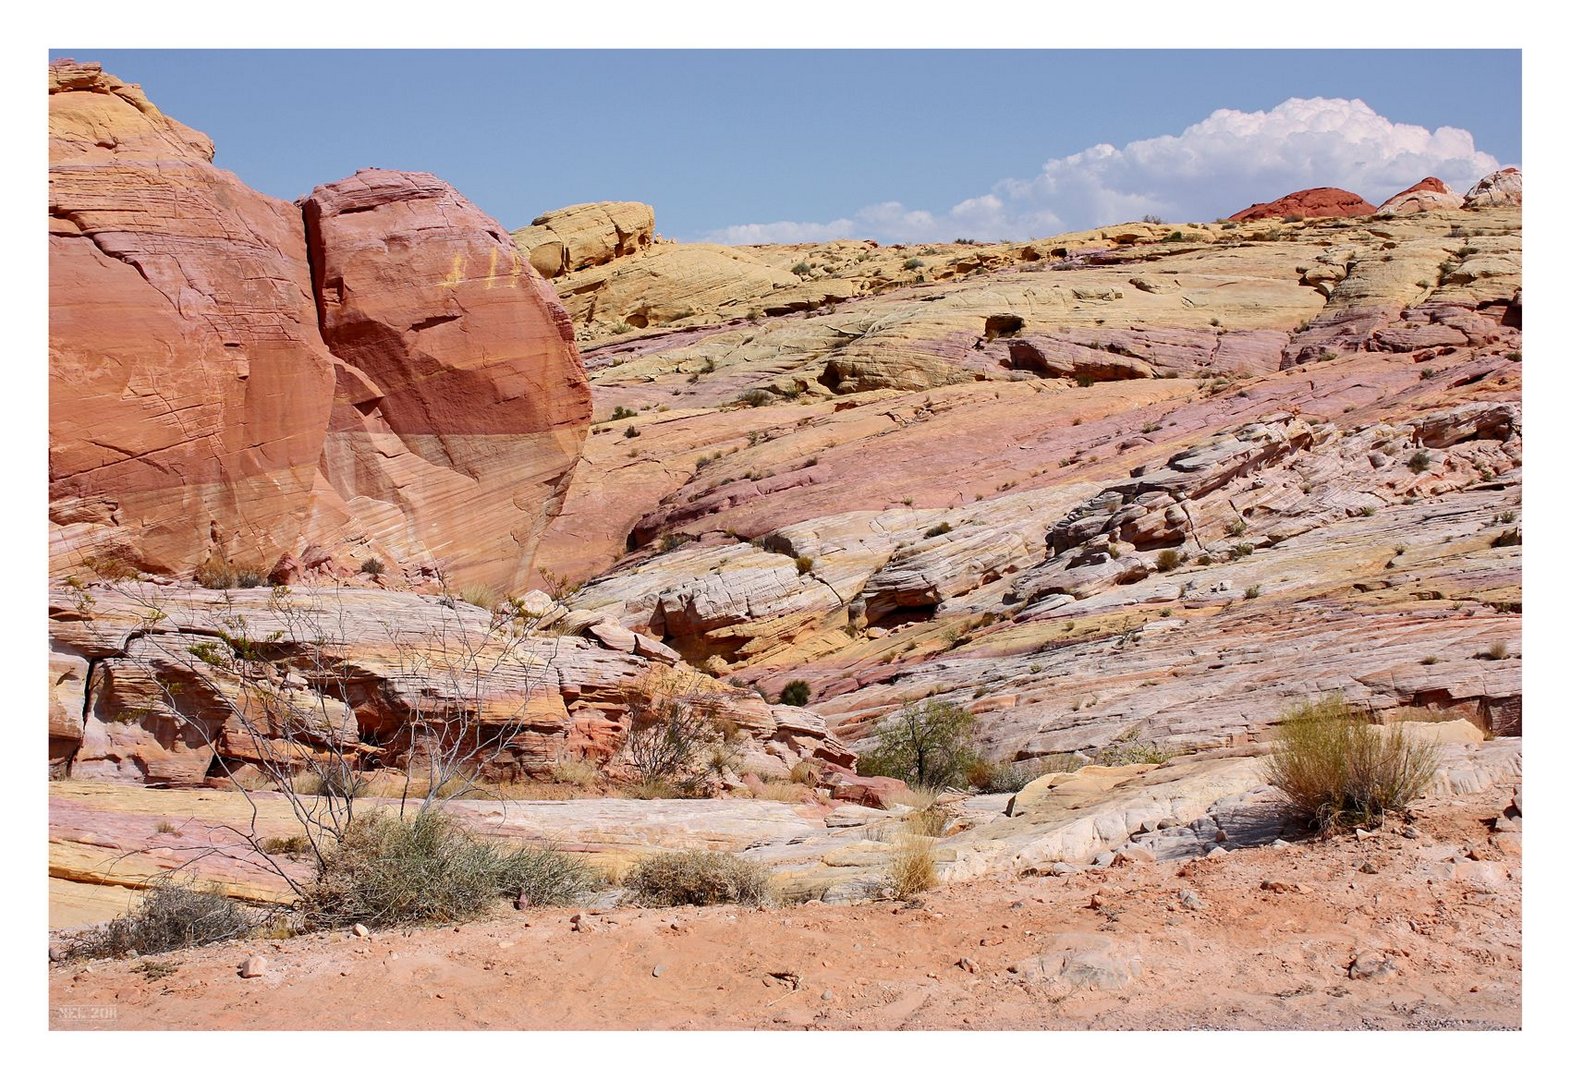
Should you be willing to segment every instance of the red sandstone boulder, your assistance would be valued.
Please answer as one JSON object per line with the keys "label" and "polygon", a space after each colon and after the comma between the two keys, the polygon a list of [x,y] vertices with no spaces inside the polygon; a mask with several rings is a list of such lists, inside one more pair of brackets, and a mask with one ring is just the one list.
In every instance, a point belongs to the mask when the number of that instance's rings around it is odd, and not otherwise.
{"label": "red sandstone boulder", "polygon": [[911,794],[908,784],[898,779],[880,776],[860,776],[848,769],[832,764],[825,764],[821,784],[829,788],[834,799],[882,809],[890,809],[908,799]]}
{"label": "red sandstone boulder", "polygon": [[1294,216],[1303,218],[1358,217],[1372,215],[1377,209],[1359,196],[1346,190],[1329,187],[1319,187],[1294,192],[1271,202],[1255,204],[1230,216],[1229,221],[1246,222],[1269,218],[1282,218]]}
{"label": "red sandstone boulder", "polygon": [[432,175],[371,171],[316,190],[302,208],[256,193],[212,163],[212,141],[161,114],[140,91],[91,65],[61,60],[50,67],[50,478],[51,572],[70,573],[98,564],[183,575],[206,563],[278,568],[292,555],[309,571],[387,560],[412,578],[443,576],[450,585],[521,586],[543,527],[557,513],[588,428],[590,394],[566,314],[500,226]]}
{"label": "red sandstone boulder", "polygon": [[50,463],[51,569],[60,569],[108,554],[153,571],[185,572],[213,556],[268,566],[304,529],[331,402],[333,362],[320,338],[298,209],[260,194],[211,164],[214,149],[206,137],[163,116],[141,93],[90,64],[61,61],[51,66],[49,79]]}
{"label": "red sandstone boulder", "polygon": [[321,463],[333,495],[323,500],[347,530],[365,532],[402,565],[438,566],[451,584],[481,583],[505,590],[521,587],[543,528],[558,513],[591,418],[589,388],[568,316],[503,228],[431,174],[364,169],[350,178],[316,188],[302,203],[325,340],[337,358],[338,390]]}
{"label": "red sandstone boulder", "polygon": [[1449,188],[1444,182],[1434,177],[1427,177],[1389,199],[1378,208],[1377,215],[1383,217],[1402,216],[1438,210],[1460,208],[1463,203],[1463,197]]}

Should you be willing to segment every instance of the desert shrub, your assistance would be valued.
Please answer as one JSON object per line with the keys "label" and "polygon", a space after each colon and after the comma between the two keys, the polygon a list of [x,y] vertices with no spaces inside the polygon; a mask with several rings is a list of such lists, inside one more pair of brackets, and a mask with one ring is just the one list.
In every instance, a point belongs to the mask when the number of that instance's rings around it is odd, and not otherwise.
{"label": "desert shrub", "polygon": [[307,836],[303,834],[296,834],[288,837],[270,837],[262,840],[259,846],[264,853],[272,855],[303,856],[311,852],[311,845]]}
{"label": "desert shrub", "polygon": [[1155,214],[1147,213],[1140,219],[1143,223],[1159,225],[1165,224],[1165,220]]}
{"label": "desert shrub", "polygon": [[1041,766],[1034,762],[979,761],[966,771],[966,781],[981,794],[1015,793],[1042,774]]}
{"label": "desert shrub", "polygon": [[923,259],[912,257],[906,259],[903,264],[903,269],[909,271],[918,269],[926,265]]}
{"label": "desert shrub", "polygon": [[811,265],[805,261],[800,261],[791,268],[791,272],[799,277],[806,277],[811,273],[812,269]]}
{"label": "desert shrub", "polygon": [[813,569],[815,560],[809,556],[804,555],[802,556],[797,556],[794,563],[796,571],[799,575],[804,575]]}
{"label": "desert shrub", "polygon": [[1160,552],[1156,559],[1156,568],[1162,572],[1169,572],[1176,569],[1182,562],[1181,553],[1175,548],[1168,548]]}
{"label": "desert shrub", "polygon": [[952,531],[952,526],[947,522],[942,522],[925,531],[924,538],[934,538],[938,536],[946,534]]}
{"label": "desert shrub", "polygon": [[617,406],[613,411],[611,418],[612,421],[619,421],[625,419],[630,419],[636,416],[636,411],[622,406]]}
{"label": "desert shrub", "polygon": [[385,569],[384,563],[379,559],[372,557],[363,561],[360,567],[360,572],[374,577],[382,574]]}
{"label": "desert shrub", "polygon": [[164,883],[147,890],[136,910],[80,934],[67,946],[67,954],[71,959],[116,958],[133,951],[145,955],[214,943],[244,936],[253,930],[257,922],[244,908],[216,891],[198,889],[171,883]]}
{"label": "desert shrub", "polygon": [[1228,536],[1239,537],[1246,533],[1248,527],[1246,522],[1241,518],[1236,518],[1227,527]]}
{"label": "desert shrub", "polygon": [[812,759],[804,758],[793,765],[788,775],[788,779],[791,783],[804,785],[810,787],[816,787],[820,778],[820,768]]}
{"label": "desert shrub", "polygon": [[959,782],[978,758],[970,743],[975,721],[973,714],[955,704],[934,700],[929,700],[907,706],[881,724],[875,732],[875,746],[860,756],[859,771],[864,775],[885,775],[903,780],[909,784],[939,787]]}
{"label": "desert shrub", "polygon": [[781,691],[779,697],[780,704],[799,707],[805,706],[811,698],[811,687],[805,680],[791,680]]}
{"label": "desert shrub", "polygon": [[473,584],[464,587],[460,593],[460,598],[465,602],[488,611],[494,610],[500,602],[500,597],[496,589],[482,584]]}
{"label": "desert shrub", "polygon": [[721,702],[715,694],[701,688],[696,680],[663,671],[653,673],[628,694],[629,732],[622,751],[642,782],[672,789],[670,793],[648,794],[637,797],[669,798],[702,778],[709,751],[727,741],[716,719]]}
{"label": "desert shrub", "polygon": [[935,849],[936,841],[932,836],[913,831],[902,833],[897,842],[888,868],[889,886],[896,899],[907,900],[933,887],[937,882]]}
{"label": "desert shrub", "polygon": [[1259,597],[1261,592],[1261,588],[1257,583],[1247,588],[1244,595],[1246,599],[1255,599]]}
{"label": "desert shrub", "polygon": [[1503,660],[1509,657],[1509,649],[1506,643],[1502,641],[1495,641],[1483,654],[1484,658],[1494,661],[1498,661]]}
{"label": "desert shrub", "polygon": [[1379,728],[1348,706],[1338,694],[1295,707],[1281,717],[1275,748],[1266,761],[1266,779],[1283,793],[1293,811],[1323,832],[1382,822],[1386,813],[1401,811],[1427,788],[1434,776],[1439,752],[1431,742],[1413,740],[1401,727]]}
{"label": "desert shrub", "polygon": [[1148,764],[1161,765],[1173,758],[1172,752],[1162,749],[1153,742],[1141,742],[1132,737],[1121,737],[1102,749],[1095,757],[1095,763],[1100,765],[1117,766],[1136,764]]}
{"label": "desert shrub", "polygon": [[500,897],[524,895],[534,905],[568,904],[594,887],[597,875],[575,857],[549,848],[508,848],[475,836],[442,812],[428,811],[406,819],[379,812],[357,816],[332,850],[324,854],[319,875],[307,890],[302,904],[308,925],[321,927],[361,924],[384,927],[427,921],[461,921],[481,915]]}
{"label": "desert shrub", "polygon": [[267,572],[255,567],[235,564],[213,556],[196,569],[194,576],[197,584],[205,588],[222,590],[234,588],[254,588],[267,583]]}
{"label": "desert shrub", "polygon": [[624,438],[634,438],[640,435],[639,429],[633,425],[629,425],[624,431]]}
{"label": "desert shrub", "polygon": [[553,782],[578,787],[588,788],[597,786],[601,777],[600,770],[590,761],[575,759],[556,762],[551,766],[550,777]]}
{"label": "desert shrub", "polygon": [[768,405],[772,402],[773,396],[770,392],[761,388],[754,388],[743,393],[737,400],[741,403],[754,408]]}
{"label": "desert shrub", "polygon": [[768,901],[770,894],[766,875],[761,867],[732,853],[694,850],[663,853],[642,860],[629,873],[622,883],[636,902],[650,906],[737,904],[760,906]]}
{"label": "desert shrub", "polygon": [[1430,454],[1423,450],[1418,450],[1408,460],[1407,464],[1410,470],[1415,473],[1421,473],[1428,469],[1432,459]]}

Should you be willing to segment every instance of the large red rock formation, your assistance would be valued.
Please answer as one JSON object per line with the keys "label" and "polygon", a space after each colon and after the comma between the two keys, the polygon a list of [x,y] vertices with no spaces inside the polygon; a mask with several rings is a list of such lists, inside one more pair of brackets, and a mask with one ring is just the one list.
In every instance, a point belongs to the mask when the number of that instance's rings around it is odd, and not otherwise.
{"label": "large red rock formation", "polygon": [[334,553],[346,569],[373,555],[415,578],[441,573],[451,585],[521,586],[543,527],[559,508],[590,419],[588,387],[567,316],[502,228],[434,176],[372,170],[318,189],[299,207],[258,194],[212,163],[212,142],[161,114],[140,91],[88,64],[61,61],[50,68],[51,384],[51,570],[63,573],[108,557],[147,570],[184,573],[211,559],[265,568],[314,546],[306,564],[320,566]]}
{"label": "large red rock formation", "polygon": [[206,137],[163,116],[142,94],[92,65],[61,61],[50,68],[50,506],[53,568],[111,554],[151,570],[186,571],[215,552],[238,561],[262,562],[298,541],[305,522],[331,401],[332,361],[320,337],[298,209],[257,193],[211,163],[214,147]]}
{"label": "large red rock formation", "polygon": [[1358,217],[1375,214],[1376,208],[1356,194],[1338,188],[1319,187],[1293,192],[1269,203],[1257,203],[1230,216],[1228,220],[1245,222],[1268,218],[1283,218],[1293,216],[1303,218]]}
{"label": "large red rock formation", "polygon": [[364,170],[343,181],[319,187],[303,202],[325,340],[338,358],[338,393],[323,459],[323,471],[339,500],[335,508],[403,564],[435,565],[456,578],[509,589],[521,584],[541,531],[559,510],[583,441],[590,412],[589,390],[567,315],[503,229],[439,179],[428,174]]}

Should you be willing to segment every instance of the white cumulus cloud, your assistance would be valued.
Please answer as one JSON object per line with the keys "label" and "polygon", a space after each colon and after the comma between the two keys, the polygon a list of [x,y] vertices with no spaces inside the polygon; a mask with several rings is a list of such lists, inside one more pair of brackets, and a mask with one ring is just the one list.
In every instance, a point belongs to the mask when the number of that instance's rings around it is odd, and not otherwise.
{"label": "white cumulus cloud", "polygon": [[1477,148],[1469,131],[1443,126],[1434,130],[1390,121],[1356,98],[1290,98],[1268,111],[1219,110],[1180,133],[1132,142],[1120,148],[1105,143],[1047,162],[1032,179],[1001,179],[989,192],[962,201],[942,213],[908,208],[898,202],[883,202],[828,222],[783,221],[732,226],[703,236],[706,241],[731,244],[804,242],[840,238],[873,238],[885,242],[945,241],[960,237],[990,240],[1027,238],[1133,220],[1152,213],[1169,221],[1210,220],[1302,188],[1328,186],[1350,189],[1375,205],[1425,176],[1434,175],[1462,192],[1501,163]]}

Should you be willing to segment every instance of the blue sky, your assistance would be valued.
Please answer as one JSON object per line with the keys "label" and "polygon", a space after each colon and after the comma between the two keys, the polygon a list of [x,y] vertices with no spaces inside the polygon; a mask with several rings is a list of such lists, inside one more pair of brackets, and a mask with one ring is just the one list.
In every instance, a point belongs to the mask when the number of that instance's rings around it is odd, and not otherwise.
{"label": "blue sky", "polygon": [[1465,188],[1492,165],[1521,162],[1521,61],[1516,51],[610,51],[161,51],[56,49],[49,54],[98,61],[119,77],[142,84],[162,110],[215,138],[218,162],[264,192],[289,200],[365,166],[428,170],[443,177],[511,229],[558,205],[606,199],[638,199],[655,205],[659,232],[678,239],[787,240],[850,234],[892,240],[1022,237],[1157,214],[1171,221],[1210,219],[1306,185],[1348,186],[1376,203],[1429,172]]}

